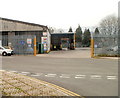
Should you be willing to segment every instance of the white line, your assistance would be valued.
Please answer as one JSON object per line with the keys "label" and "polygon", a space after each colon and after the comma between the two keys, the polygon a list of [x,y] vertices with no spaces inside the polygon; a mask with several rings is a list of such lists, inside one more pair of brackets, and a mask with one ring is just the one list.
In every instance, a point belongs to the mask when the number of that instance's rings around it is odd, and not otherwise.
{"label": "white line", "polygon": [[68,76],[60,76],[60,78],[71,78]]}
{"label": "white line", "polygon": [[24,74],[29,74],[31,72],[20,72]]}
{"label": "white line", "polygon": [[116,79],[118,78],[115,76],[107,76],[107,79],[111,80]]}
{"label": "white line", "polygon": [[81,78],[81,79],[86,77],[74,77],[77,78]]}
{"label": "white line", "polygon": [[118,78],[106,78],[109,80],[113,80]]}
{"label": "white line", "polygon": [[44,76],[48,77],[55,77],[57,75],[55,74],[48,74]]}
{"label": "white line", "polygon": [[30,75],[33,76],[41,76],[37,74],[35,75]]}
{"label": "white line", "polygon": [[75,78],[85,78],[86,75],[76,75]]}
{"label": "white line", "polygon": [[37,76],[35,77],[40,76],[44,73],[36,73],[30,76]]}
{"label": "white line", "polygon": [[101,79],[101,76],[99,75],[91,75],[91,77],[90,75],[91,79]]}
{"label": "white line", "polygon": [[59,77],[62,78],[70,78],[70,75],[66,74],[63,74]]}
{"label": "white line", "polygon": [[85,77],[87,75],[77,75],[75,76]]}

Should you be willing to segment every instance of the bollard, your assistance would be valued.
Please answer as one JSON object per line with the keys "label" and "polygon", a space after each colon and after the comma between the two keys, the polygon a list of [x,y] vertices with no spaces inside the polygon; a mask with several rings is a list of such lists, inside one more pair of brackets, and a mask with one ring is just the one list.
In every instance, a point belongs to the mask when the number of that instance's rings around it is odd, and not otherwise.
{"label": "bollard", "polygon": [[36,37],[34,37],[34,56],[36,56]]}
{"label": "bollard", "polygon": [[91,58],[94,58],[94,39],[91,39]]}

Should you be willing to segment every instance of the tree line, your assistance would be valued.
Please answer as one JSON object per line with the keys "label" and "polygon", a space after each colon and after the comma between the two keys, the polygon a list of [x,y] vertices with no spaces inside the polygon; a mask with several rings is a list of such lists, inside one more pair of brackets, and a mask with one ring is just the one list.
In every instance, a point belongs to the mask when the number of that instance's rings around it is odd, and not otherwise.
{"label": "tree line", "polygon": [[[105,35],[112,35],[110,36],[114,35],[117,35],[118,33],[118,18],[114,15],[110,15],[106,17],[101,20],[98,27],[96,27],[93,33],[93,35],[99,35],[100,34],[104,36]],[[83,33],[81,26],[80,28],[80,25],[78,25],[78,27],[75,32],[76,39],[76,43],[80,45],[78,46],[82,46],[89,47],[90,45],[91,37],[91,33],[89,29],[85,29]],[[72,27],[70,27],[68,32],[73,32],[72,29]]]}
{"label": "tree line", "polygon": [[[94,35],[100,35],[98,34],[105,35],[113,35],[118,34],[118,27],[119,23],[118,22],[118,18],[114,15],[111,15],[107,16],[101,20],[98,26],[98,28],[97,26],[93,32]],[[81,27],[79,24],[75,31],[75,35],[76,43],[79,45],[77,46],[84,47],[89,47],[90,46],[91,36],[91,31],[87,28],[86,27],[84,31],[83,32]],[[64,33],[64,30],[62,29],[58,29],[57,32],[62,33]],[[54,33],[55,29],[51,28],[50,27],[49,32]],[[72,27],[70,27],[68,31],[69,32],[73,32]]]}
{"label": "tree line", "polygon": [[[80,28],[80,25],[78,25],[78,27],[75,32],[75,39],[77,46],[84,47],[89,47],[90,46],[91,34],[90,30],[86,28],[85,29],[83,33],[81,26]],[[73,32],[72,27],[70,27],[68,32]]]}

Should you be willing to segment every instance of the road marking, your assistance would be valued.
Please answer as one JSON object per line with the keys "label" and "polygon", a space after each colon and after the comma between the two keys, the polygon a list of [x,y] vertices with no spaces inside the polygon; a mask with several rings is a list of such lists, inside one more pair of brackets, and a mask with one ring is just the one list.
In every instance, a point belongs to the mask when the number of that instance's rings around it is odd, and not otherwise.
{"label": "road marking", "polygon": [[62,78],[70,78],[70,75],[66,74],[63,74],[59,77]]}
{"label": "road marking", "polygon": [[[12,70],[12,71],[9,72],[17,73],[22,75],[26,75],[32,74],[30,76],[37,77],[41,76],[43,73],[33,73],[31,74],[31,72],[21,72]],[[86,75],[80,74],[79,75],[75,75],[74,79],[75,78],[78,79],[82,79],[86,78]],[[93,79],[102,79],[102,76],[100,75],[91,75],[90,78]],[[108,80],[113,80],[117,79],[117,76],[108,75],[110,76],[106,76]],[[71,78],[69,74],[61,74],[62,75],[58,77],[62,78]],[[58,75],[56,74],[46,74],[45,77],[55,77]],[[6,71],[4,70],[0,70],[1,71]],[[7,73],[9,73],[8,71]]]}
{"label": "road marking", "polygon": [[91,79],[101,79],[101,76],[99,75],[91,75],[91,77],[90,75]]}
{"label": "road marking", "polygon": [[[25,76],[23,76],[29,79],[38,83],[40,83],[44,85],[50,86],[51,88],[55,88],[57,90],[61,92],[61,91],[67,95],[68,96],[82,96],[80,95],[79,95],[73,92],[61,87],[54,84],[49,83],[45,81],[39,80],[31,77]],[[85,97],[80,97],[83,98]]]}
{"label": "road marking", "polygon": [[33,76],[37,77],[42,75],[44,73],[37,73],[30,75]]}
{"label": "road marking", "polygon": [[76,75],[75,78],[85,78],[87,76],[85,75]]}
{"label": "road marking", "polygon": [[39,75],[35,74],[37,75],[32,75],[30,76],[35,76],[36,77],[41,75]]}
{"label": "road marking", "polygon": [[22,72],[20,73],[26,74],[30,74],[30,72]]}
{"label": "road marking", "polygon": [[17,72],[22,75],[26,75],[30,74],[30,72]]}
{"label": "road marking", "polygon": [[44,76],[48,77],[55,77],[57,75],[55,74],[48,74]]}
{"label": "road marking", "polygon": [[116,79],[118,78],[115,76],[107,76],[107,79],[111,80]]}

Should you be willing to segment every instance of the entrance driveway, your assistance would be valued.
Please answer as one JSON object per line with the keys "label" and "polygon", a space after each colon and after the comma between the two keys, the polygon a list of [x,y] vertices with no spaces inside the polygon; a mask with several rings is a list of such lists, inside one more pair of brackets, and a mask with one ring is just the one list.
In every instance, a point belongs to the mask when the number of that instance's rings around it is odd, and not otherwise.
{"label": "entrance driveway", "polygon": [[26,75],[32,77],[49,82],[57,85],[67,89],[81,95],[86,96],[117,96],[118,94],[118,60],[114,59],[115,60],[107,59],[98,59],[90,58],[90,55],[87,55],[90,53],[89,48],[82,48],[78,49],[69,51],[64,50],[62,51],[53,51],[48,54],[44,54],[36,56],[19,56],[3,57],[2,60],[2,68],[6,70],[13,71],[17,71],[18,73]]}
{"label": "entrance driveway", "polygon": [[64,50],[54,51],[49,52],[51,53],[45,54],[39,54],[36,56],[45,57],[49,57],[62,58],[91,58],[90,50],[91,52],[90,48],[77,48],[74,50],[67,50],[67,48],[62,49]]}

